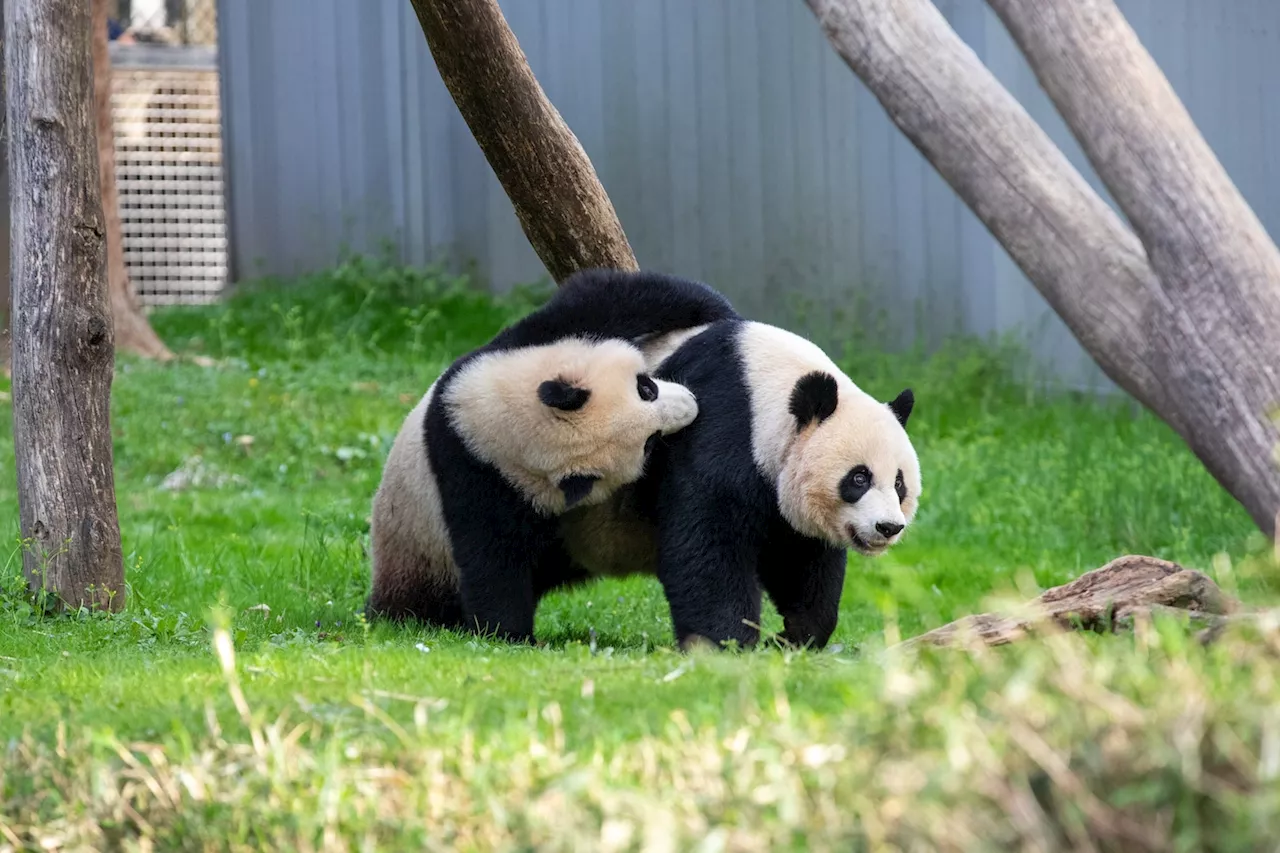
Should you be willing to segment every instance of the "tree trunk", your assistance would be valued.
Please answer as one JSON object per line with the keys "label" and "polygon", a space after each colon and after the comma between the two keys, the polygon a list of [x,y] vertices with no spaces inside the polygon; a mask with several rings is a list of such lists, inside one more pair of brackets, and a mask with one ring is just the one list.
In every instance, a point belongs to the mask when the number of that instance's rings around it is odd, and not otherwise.
{"label": "tree trunk", "polygon": [[[1262,325],[1277,314],[1280,297],[1261,257],[1251,217],[1238,217],[1239,207],[1218,199],[1198,215],[1226,210],[1221,228],[1205,228],[1197,237],[1219,239],[1237,227],[1249,235],[1207,250],[1213,269],[1190,247],[1164,246],[1160,269],[1192,259],[1185,278],[1162,282],[1148,262],[1144,245],[1087,183],[1017,101],[1000,84],[928,0],[806,0],[838,53],[874,94],[896,124],[980,218],[1110,378],[1172,426],[1218,480],[1245,507],[1262,530],[1274,536],[1280,502],[1280,471],[1270,462],[1280,439],[1265,407],[1280,403],[1278,335],[1263,343]],[[1128,145],[1173,146],[1149,131],[1170,111],[1135,94],[1121,101],[1115,92],[1079,91],[1078,99],[1110,98],[1106,121],[1118,122]],[[1123,81],[1133,71],[1119,66],[1115,32],[1091,42],[1082,35],[1071,57],[1060,60],[1076,72]],[[1190,173],[1172,184],[1179,193],[1165,198],[1163,187],[1133,175],[1129,193],[1148,192],[1146,207],[1129,200],[1136,212],[1168,206],[1190,222],[1188,207],[1205,202]],[[1145,232],[1153,245],[1176,242],[1187,226],[1176,232],[1150,216]],[[1251,253],[1232,267],[1222,262],[1223,246],[1235,246],[1238,239]],[[1221,192],[1215,164],[1202,157],[1189,163]],[[1241,350],[1235,314],[1254,311],[1256,319],[1244,325],[1251,354]],[[1197,291],[1188,284],[1212,273],[1215,283]],[[1217,296],[1226,292],[1245,302],[1229,307]],[[1045,36],[1046,51],[1058,47]],[[1094,146],[1105,149],[1115,136]]]}
{"label": "tree trunk", "polygon": [[79,0],[8,0],[5,25],[8,143],[11,186],[14,435],[25,574],[34,589],[46,588],[65,604],[117,609],[123,605],[125,588],[113,479],[109,400],[114,362],[113,339],[106,274],[106,249],[95,133],[89,5]]}
{"label": "tree trunk", "polygon": [[125,263],[116,183],[114,139],[111,100],[111,71],[107,25],[107,0],[91,0],[94,89],[99,167],[102,185],[102,206],[106,229],[109,288],[116,348],[146,357],[167,361],[174,356],[152,329],[133,291]]}
{"label": "tree trunk", "polygon": [[[8,378],[11,374],[11,306],[12,292],[10,284],[10,230],[7,221],[0,238],[0,276],[4,277],[0,285],[0,367]],[[7,147],[7,121],[5,115],[0,115],[0,197],[3,201],[7,220],[11,220]],[[0,1],[0,72],[4,68],[4,3]],[[4,81],[4,74],[0,73],[0,102],[4,102],[6,89]]]}
{"label": "tree trunk", "polygon": [[438,69],[457,106],[510,199],[527,238],[557,283],[580,268],[604,267],[632,270],[639,267],[612,205],[582,147],[538,84],[516,39],[495,0],[411,0]]}
{"label": "tree trunk", "polygon": [[[1186,403],[1180,407],[1181,431],[1215,477],[1240,489],[1240,499],[1260,519],[1273,523],[1280,506],[1280,472],[1273,454],[1280,437],[1271,418],[1280,412],[1280,253],[1196,127],[1176,94],[1112,0],[988,0],[1027,58],[1039,80],[1138,235],[1162,288],[1161,296],[1176,308],[1180,322],[1175,327],[1151,330],[1166,361],[1166,381],[1178,388]],[[1201,357],[1187,359],[1189,347]]]}

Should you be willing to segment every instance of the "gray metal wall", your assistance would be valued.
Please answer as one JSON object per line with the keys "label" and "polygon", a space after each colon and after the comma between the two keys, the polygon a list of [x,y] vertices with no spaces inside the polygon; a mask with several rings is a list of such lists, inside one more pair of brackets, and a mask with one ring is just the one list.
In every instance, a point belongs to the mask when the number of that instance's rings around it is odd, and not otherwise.
{"label": "gray metal wall", "polygon": [[[880,106],[829,47],[807,7],[798,0],[505,0],[503,7],[536,75],[590,155],[643,265],[703,278],[725,290],[748,314],[824,332],[794,314],[796,296],[811,303],[808,317],[876,331],[887,340],[1016,329],[1031,333],[1037,353],[1073,383],[1100,378],[1063,326],[979,222],[888,120]],[[234,277],[296,273],[332,264],[342,250],[375,251],[388,240],[406,262],[469,261],[497,289],[546,275],[440,80],[408,0],[220,0],[219,16]],[[1280,234],[1280,188],[1270,179],[1280,162],[1273,140],[1280,137],[1280,4],[1272,0],[1121,0],[1122,8],[1241,189],[1273,234]],[[940,0],[939,5],[959,33],[1101,191],[1096,178],[1001,25],[981,0]]]}

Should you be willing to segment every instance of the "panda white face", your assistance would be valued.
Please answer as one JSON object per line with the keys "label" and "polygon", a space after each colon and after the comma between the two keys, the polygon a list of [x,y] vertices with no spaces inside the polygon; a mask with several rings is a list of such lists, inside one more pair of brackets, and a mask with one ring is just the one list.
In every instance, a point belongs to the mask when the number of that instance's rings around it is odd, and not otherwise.
{"label": "panda white face", "polygon": [[687,427],[698,415],[697,399],[685,386],[649,377],[641,351],[625,342],[568,339],[548,346],[483,355],[462,369],[447,390],[452,421],[473,454],[493,465],[536,506],[556,514],[576,505],[595,505],[642,476],[649,454],[660,437]]}
{"label": "panda white face", "polygon": [[879,556],[899,540],[915,516],[920,490],[919,461],[905,429],[914,401],[909,389],[887,405],[865,394],[850,383],[839,384],[832,375],[817,370],[801,378],[794,387],[789,405],[796,435],[779,471],[779,507],[785,519],[800,532],[822,539],[837,547],[850,547],[866,556]]}
{"label": "panda white face", "polygon": [[899,539],[914,514],[916,500],[910,500],[906,483],[906,473],[900,468],[894,470],[892,463],[882,467],[879,474],[865,463],[858,463],[839,482],[839,495],[846,506],[840,514],[849,545],[864,555],[873,556],[881,554]]}

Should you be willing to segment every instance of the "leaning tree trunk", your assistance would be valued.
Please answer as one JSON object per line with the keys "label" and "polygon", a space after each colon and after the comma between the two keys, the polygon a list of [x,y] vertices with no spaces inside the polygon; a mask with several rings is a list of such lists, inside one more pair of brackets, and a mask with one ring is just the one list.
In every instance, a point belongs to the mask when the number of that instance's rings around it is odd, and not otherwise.
{"label": "leaning tree trunk", "polygon": [[587,266],[636,269],[638,265],[613,207],[581,145],[539,85],[495,0],[411,0],[440,74],[464,118],[513,205],[526,236],[556,282]]}
{"label": "leaning tree trunk", "polygon": [[1112,0],[988,0],[1028,59],[1039,80],[1141,240],[1161,287],[1161,296],[1176,308],[1181,320],[1176,326],[1151,330],[1155,349],[1165,358],[1164,380],[1181,391],[1178,428],[1209,470],[1223,483],[1235,484],[1241,500],[1258,519],[1273,523],[1280,508],[1280,472],[1274,452],[1280,441],[1273,418],[1280,415],[1280,252],[1200,133],[1167,80]]}
{"label": "leaning tree trunk", "polygon": [[8,0],[5,26],[8,142],[11,188],[14,434],[24,569],[32,588],[46,588],[65,604],[119,609],[124,599],[123,565],[113,480],[109,403],[114,357],[106,274],[106,249],[95,133],[89,5],[81,0]]}
{"label": "leaning tree trunk", "polygon": [[111,102],[111,70],[107,24],[107,0],[91,0],[94,90],[99,167],[102,184],[102,205],[106,229],[109,287],[116,348],[146,357],[162,360],[173,359],[173,354],[155,333],[144,314],[133,290],[125,264],[116,180],[114,138]]}
{"label": "leaning tree trunk", "polygon": [[[1039,47],[1040,64],[1064,76],[1058,96],[1081,137],[1110,124],[1109,135],[1083,141],[1101,165],[1100,172],[1152,249],[1154,271],[1142,242],[1085,181],[1027,112],[1000,84],[928,0],[806,0],[836,50],[881,103],[895,123],[979,217],[1109,377],[1171,425],[1264,531],[1274,536],[1280,507],[1280,469],[1272,462],[1280,435],[1269,419],[1280,400],[1280,271],[1272,246],[1238,197],[1172,96],[1128,29],[1091,34],[1082,24],[1088,13],[1046,12],[1068,7],[1066,0],[991,0],[999,8],[1016,8],[1029,32],[1048,18],[1061,22],[1049,32],[1021,36]],[[1076,9],[1109,5],[1108,0],[1071,0]],[[1072,92],[1068,72],[1086,85]]]}

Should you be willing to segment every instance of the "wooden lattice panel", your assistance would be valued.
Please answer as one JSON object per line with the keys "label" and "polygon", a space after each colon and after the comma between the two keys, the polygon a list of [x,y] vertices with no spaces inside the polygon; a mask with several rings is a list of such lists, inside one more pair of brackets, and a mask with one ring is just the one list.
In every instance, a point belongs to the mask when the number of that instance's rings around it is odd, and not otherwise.
{"label": "wooden lattice panel", "polygon": [[133,286],[144,305],[209,303],[218,300],[226,281],[228,268],[218,78],[216,70],[171,68],[118,68],[113,69],[113,107],[117,176],[125,258]]}

